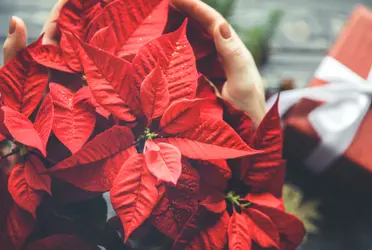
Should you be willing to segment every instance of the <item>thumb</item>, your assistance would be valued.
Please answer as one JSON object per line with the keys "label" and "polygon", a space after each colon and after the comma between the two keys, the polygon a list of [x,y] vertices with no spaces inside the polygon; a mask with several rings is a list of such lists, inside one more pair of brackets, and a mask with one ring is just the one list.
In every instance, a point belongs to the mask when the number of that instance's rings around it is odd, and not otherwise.
{"label": "thumb", "polygon": [[244,84],[244,89],[249,91],[249,88],[256,88],[261,86],[254,86],[257,85],[261,85],[261,77],[258,71],[257,67],[255,63],[252,55],[249,51],[231,26],[227,22],[223,22],[216,26],[213,34],[216,48],[223,64],[226,74],[228,81],[228,88],[234,88],[236,84]]}
{"label": "thumb", "polygon": [[220,57],[226,73],[227,81],[222,90],[222,97],[239,109],[247,113],[253,120],[256,126],[261,121],[266,112],[264,93],[262,79],[255,63],[252,55],[229,24],[225,21],[215,27],[213,34],[216,48]]}
{"label": "thumb", "polygon": [[9,26],[9,30],[7,38],[5,42],[4,41],[3,49],[4,63],[7,63],[6,62],[17,54],[17,52],[26,47],[27,41],[27,32],[26,27],[22,19],[21,19],[17,17],[13,16],[10,21]]}
{"label": "thumb", "polygon": [[63,7],[66,4],[67,0],[58,0],[58,1],[53,8],[41,32],[45,34],[44,35],[42,43],[45,44],[57,44],[57,38],[58,34],[57,23],[58,18]]}

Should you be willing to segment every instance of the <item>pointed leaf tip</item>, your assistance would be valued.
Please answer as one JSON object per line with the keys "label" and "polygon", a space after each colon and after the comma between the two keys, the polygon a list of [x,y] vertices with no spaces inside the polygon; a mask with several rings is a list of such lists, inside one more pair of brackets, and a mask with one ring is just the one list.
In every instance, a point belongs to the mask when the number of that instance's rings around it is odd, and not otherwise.
{"label": "pointed leaf tip", "polygon": [[172,102],[184,99],[193,99],[196,95],[198,77],[196,65],[196,60],[191,46],[186,36],[186,22],[179,29],[173,32],[165,34],[151,41],[140,48],[136,56],[133,60],[133,67],[136,73],[133,77],[133,81],[138,85],[140,85],[148,74],[160,63],[164,74],[168,82],[168,87],[170,95],[170,101]]}
{"label": "pointed leaf tip", "polygon": [[249,143],[253,148],[262,151],[253,158],[243,158],[241,165],[241,175],[246,184],[253,186],[255,188],[259,188],[267,184],[270,179],[274,176],[282,165],[283,157],[283,137],[281,125],[281,121],[278,110],[279,98],[279,94],[275,103],[267,113],[251,138]]}
{"label": "pointed leaf tip", "polygon": [[73,154],[80,150],[90,137],[94,129],[96,122],[96,118],[95,111],[84,101],[89,101],[91,97],[90,92],[88,87],[81,88],[78,92],[74,93],[67,88],[59,84],[51,83],[50,86],[50,95],[53,99],[53,103],[55,111],[55,118],[53,124],[53,131],[56,136]]}
{"label": "pointed leaf tip", "polygon": [[29,155],[24,168],[25,179],[28,184],[31,188],[35,190],[44,191],[51,195],[51,178],[49,175],[43,174],[42,173],[46,171],[46,169],[43,163],[37,156],[33,155]]}
{"label": "pointed leaf tip", "polygon": [[161,35],[167,22],[169,4],[167,0],[153,0],[149,1],[145,0],[128,0],[124,1],[120,0],[112,1],[106,5],[102,12],[93,19],[88,26],[87,39],[88,40],[102,48],[108,48],[114,54],[122,58],[137,54],[139,48],[145,44]]}
{"label": "pointed leaf tip", "polygon": [[145,157],[146,165],[149,170],[157,179],[162,181],[171,183],[176,185],[179,178],[181,174],[182,169],[181,158],[181,154],[179,150],[175,146],[165,143],[156,143],[149,139],[146,143],[146,148]]}
{"label": "pointed leaf tip", "polygon": [[160,117],[164,112],[168,106],[170,99],[168,88],[168,83],[162,71],[160,64],[158,64],[156,68],[147,76],[141,85],[140,93],[141,97],[142,108],[144,113],[149,121],[156,118]]}
{"label": "pointed leaf tip", "polygon": [[178,101],[171,104],[164,113],[162,117],[160,122],[160,126],[165,133],[172,134],[176,134],[184,132],[190,128],[194,125],[191,121],[197,121],[200,115],[200,100],[196,99],[192,100],[184,99],[185,100]]}
{"label": "pointed leaf tip", "polygon": [[110,194],[111,202],[123,225],[125,236],[124,242],[126,242],[134,230],[138,228],[150,215],[158,200],[158,191],[156,186],[157,182],[155,178],[151,175],[145,166],[145,160],[143,154],[136,154],[129,158],[123,165],[113,184]]}
{"label": "pointed leaf tip", "polygon": [[[0,118],[2,125],[2,133],[6,135],[10,135],[14,140],[24,145],[37,149],[45,156],[46,154],[46,146],[45,142],[47,139],[46,134],[47,136],[48,126],[43,131],[38,125],[38,131],[42,132],[43,138],[41,138],[41,134],[36,130],[36,125],[32,124],[32,123],[27,117],[20,113],[6,106],[2,106],[0,109]],[[47,118],[48,114],[47,114],[42,118]],[[38,120],[41,121],[41,118]]]}
{"label": "pointed leaf tip", "polygon": [[136,117],[132,113],[137,110],[131,108],[133,104],[137,99],[138,94],[137,89],[132,86],[133,84],[129,79],[132,74],[132,66],[130,62],[110,54],[107,52],[83,42],[80,43],[83,50],[81,57],[82,64],[89,88],[90,88],[95,99],[101,106],[118,118],[123,121],[132,122],[136,120]]}
{"label": "pointed leaf tip", "polygon": [[277,228],[274,224],[272,220],[267,215],[260,211],[254,208],[243,209],[242,215],[244,216],[249,229],[249,234],[253,241],[263,248],[271,248],[280,249],[279,244],[280,246],[280,236]]}
{"label": "pointed leaf tip", "polygon": [[16,56],[10,59],[0,70],[0,91],[5,105],[21,113],[27,117],[29,117],[40,103],[48,83],[48,76],[47,69],[34,61],[29,54],[29,48],[25,48],[18,52]]}
{"label": "pointed leaf tip", "polygon": [[29,212],[36,218],[36,210],[40,203],[42,199],[42,195],[33,190],[29,185],[26,180],[24,166],[23,164],[17,164],[13,169],[9,177],[8,184],[8,188],[9,192],[14,200],[20,207]]}
{"label": "pointed leaf tip", "polygon": [[41,152],[42,153],[45,158],[47,153],[46,150],[47,144],[51,133],[54,119],[54,108],[52,99],[50,95],[46,95],[40,107],[35,120],[34,127],[37,132],[42,143],[42,147]]}
{"label": "pointed leaf tip", "polygon": [[[262,152],[254,149],[253,149],[246,144],[234,130],[225,122],[211,115],[201,114],[197,120],[192,119],[191,121],[194,121],[187,130],[177,134],[177,137],[170,137],[163,139],[155,139],[158,140],[162,140],[175,146],[179,149],[182,155],[192,159],[207,160],[232,159],[250,155],[256,155]],[[190,123],[190,119],[184,122]]]}
{"label": "pointed leaf tip", "polygon": [[234,212],[230,219],[228,229],[228,235],[229,249],[234,250],[239,250],[250,249],[252,244],[252,239],[249,232],[249,225],[246,220],[244,215],[238,213],[238,212],[234,211]]}

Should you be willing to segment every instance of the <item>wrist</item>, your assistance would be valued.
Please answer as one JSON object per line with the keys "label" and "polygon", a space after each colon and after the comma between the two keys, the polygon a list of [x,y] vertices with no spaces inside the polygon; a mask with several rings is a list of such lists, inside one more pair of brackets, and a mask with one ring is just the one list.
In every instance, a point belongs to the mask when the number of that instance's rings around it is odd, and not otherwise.
{"label": "wrist", "polygon": [[234,98],[234,95],[231,95],[227,88],[225,87],[222,92],[222,97],[237,109],[242,111],[249,116],[252,121],[253,121],[255,128],[257,128],[263,119],[267,111],[265,101],[264,95],[259,91],[254,91],[248,92],[251,94],[245,94],[244,97],[238,98]]}
{"label": "wrist", "polygon": [[253,123],[255,129],[258,128],[258,127],[264,118],[266,113],[266,110],[265,110],[261,109],[263,110],[246,111],[244,111],[251,119]]}
{"label": "wrist", "polygon": [[259,98],[258,99],[256,95],[256,98],[247,98],[243,101],[237,101],[235,100],[229,101],[234,107],[242,111],[253,121],[255,129],[256,128],[257,128],[265,116],[267,112],[266,104],[265,103],[263,99]]}

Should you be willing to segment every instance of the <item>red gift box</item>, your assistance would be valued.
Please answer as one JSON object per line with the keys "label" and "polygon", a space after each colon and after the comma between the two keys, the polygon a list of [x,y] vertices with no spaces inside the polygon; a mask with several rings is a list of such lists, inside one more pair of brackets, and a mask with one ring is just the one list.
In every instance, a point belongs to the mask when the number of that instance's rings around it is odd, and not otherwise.
{"label": "red gift box", "polygon": [[[369,145],[372,144],[372,109],[368,109],[351,143],[341,156],[336,159],[328,166],[321,171],[322,176],[330,183],[344,187],[356,193],[372,193],[372,147]],[[372,31],[372,12],[364,7],[358,6],[354,11],[350,19],[345,26],[337,40],[330,50],[327,56],[333,58],[364,79],[366,79],[370,76],[372,60]],[[287,112],[285,118],[285,125],[284,154],[285,158],[294,163],[301,164],[307,159],[319,144],[320,138],[318,134],[312,126],[308,118],[309,113],[324,103],[308,99],[302,99]],[[313,87],[329,84],[328,82],[315,77],[308,86]]]}
{"label": "red gift box", "polygon": [[[369,75],[371,70],[372,58],[372,11],[362,6],[357,6],[354,10],[349,20],[341,32],[338,38],[329,51],[327,55],[334,58],[357,74],[366,79]],[[327,84],[327,82],[314,78],[308,85],[312,87]]]}

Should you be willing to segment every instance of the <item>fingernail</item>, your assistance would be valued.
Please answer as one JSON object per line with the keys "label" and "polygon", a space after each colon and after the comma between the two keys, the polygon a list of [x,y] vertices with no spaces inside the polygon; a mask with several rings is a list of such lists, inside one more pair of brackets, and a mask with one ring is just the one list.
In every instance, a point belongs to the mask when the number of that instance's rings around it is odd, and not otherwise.
{"label": "fingernail", "polygon": [[12,16],[9,24],[9,30],[8,32],[10,35],[14,33],[16,29],[16,21],[14,17],[15,16]]}
{"label": "fingernail", "polygon": [[225,23],[220,24],[219,29],[221,36],[225,39],[230,39],[232,35],[230,26],[227,22],[223,22]]}

